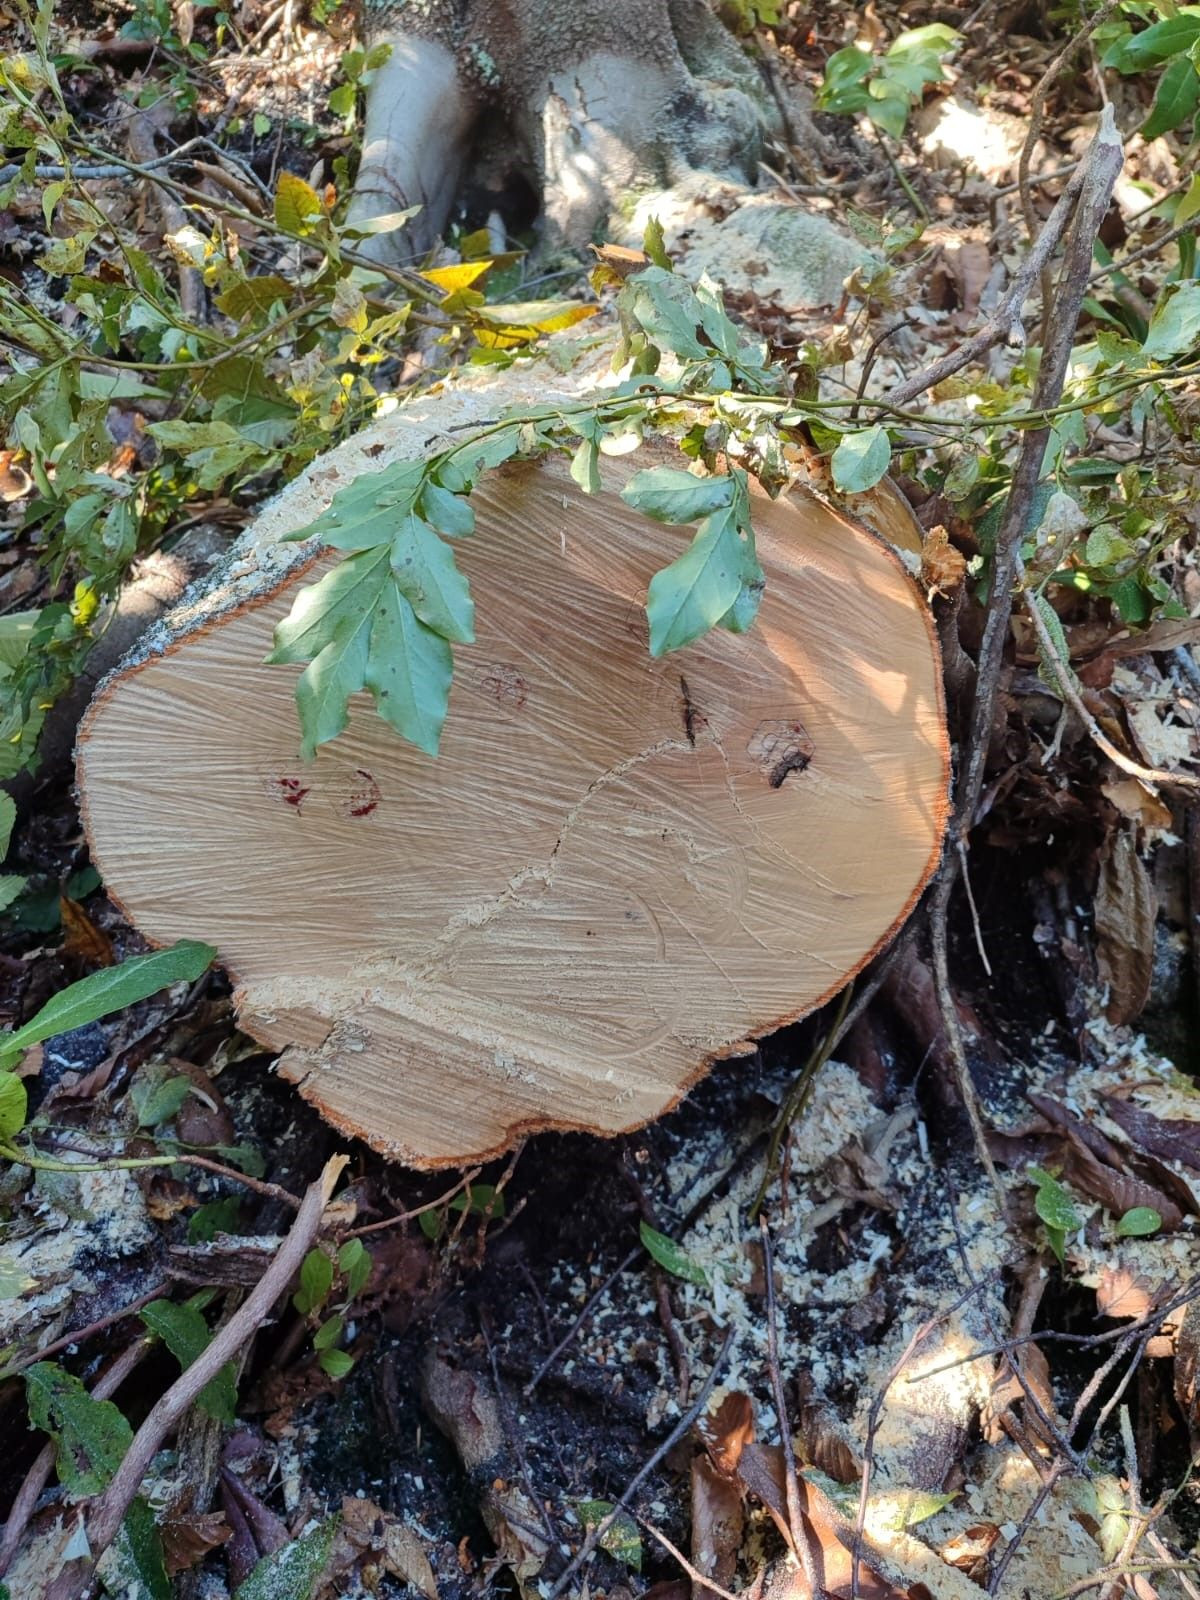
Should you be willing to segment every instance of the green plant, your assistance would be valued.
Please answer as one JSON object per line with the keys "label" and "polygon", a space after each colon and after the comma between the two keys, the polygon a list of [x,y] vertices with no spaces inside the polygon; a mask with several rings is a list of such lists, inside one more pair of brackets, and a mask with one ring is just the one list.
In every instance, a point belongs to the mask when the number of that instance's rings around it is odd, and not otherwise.
{"label": "green plant", "polygon": [[1070,1194],[1061,1183],[1041,1167],[1032,1166],[1027,1169],[1027,1175],[1036,1187],[1034,1205],[1036,1213],[1043,1224],[1050,1247],[1061,1265],[1065,1265],[1065,1244],[1068,1235],[1083,1226],[1083,1221]]}
{"label": "green plant", "polygon": [[431,1243],[435,1243],[445,1235],[450,1216],[461,1218],[478,1215],[486,1222],[503,1219],[506,1214],[506,1204],[503,1193],[490,1184],[471,1184],[453,1197],[444,1208],[422,1210],[418,1216],[418,1224],[423,1234]]}
{"label": "green plant", "polygon": [[[342,1378],[354,1367],[353,1358],[338,1346],[345,1327],[345,1319],[351,1305],[365,1287],[371,1271],[371,1258],[359,1239],[350,1239],[334,1254],[319,1246],[310,1251],[302,1264],[299,1286],[293,1297],[294,1308],[314,1326],[313,1347],[318,1353],[319,1366],[331,1377]],[[323,1315],[327,1307],[331,1310],[328,1316]],[[340,1297],[335,1300],[335,1287]]]}
{"label": "green plant", "polygon": [[[1200,106],[1200,6],[1177,6],[1170,0],[1151,5],[1143,0],[1128,0],[1118,8],[1117,15],[1097,30],[1097,43],[1102,52],[1101,64],[1128,76],[1161,67],[1151,109],[1140,131],[1148,140],[1173,131],[1194,116]],[[1161,18],[1137,29],[1132,24],[1147,22],[1152,15]]]}
{"label": "green plant", "polygon": [[852,45],[835,52],[827,61],[816,103],[820,110],[849,115],[864,112],[871,122],[897,140],[902,136],[911,110],[919,103],[927,86],[943,79],[942,63],[958,42],[958,34],[945,24],[935,23],[902,32],[881,55]]}
{"label": "green plant", "polygon": [[[48,1038],[95,1021],[146,998],[175,983],[197,979],[216,956],[214,948],[195,941],[180,941],[175,945],[91,974],[56,994],[24,1026],[0,1036],[0,1156],[30,1166],[54,1165],[48,1159],[15,1143],[27,1123],[27,1093],[23,1082],[14,1069],[24,1051]],[[158,1162],[171,1158],[148,1158]]]}

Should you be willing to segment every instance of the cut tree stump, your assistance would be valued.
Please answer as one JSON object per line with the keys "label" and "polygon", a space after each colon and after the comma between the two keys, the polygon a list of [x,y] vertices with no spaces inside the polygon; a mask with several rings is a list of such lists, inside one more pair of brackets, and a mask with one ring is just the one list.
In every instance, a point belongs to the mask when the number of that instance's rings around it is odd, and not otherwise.
{"label": "cut tree stump", "polygon": [[235,981],[241,1026],[281,1057],[278,1069],[338,1127],[413,1165],[433,1167],[492,1155],[535,1128],[628,1131],[670,1108],[709,1066],[834,995],[901,924],[936,865],[947,811],[948,757],[937,648],[926,603],[888,545],[815,498],[757,499],[754,516],[767,585],[758,622],[744,637],[719,630],[679,653],[651,660],[643,605],[651,573],[680,553],[691,532],[650,522],[617,498],[622,481],[654,453],[604,462],[604,493],[585,497],[556,463],[516,464],[485,475],[473,496],[478,532],[455,547],[476,599],[477,643],[457,649],[450,713],[436,760],[405,743],[357,696],[348,730],[306,767],[299,761],[294,668],[263,665],[275,624],[335,556],[311,543],[279,545],[356,475],[435,449],[520,396],[521,380],[546,399],[546,367],[518,380],[511,373],[404,407],[320,460],[264,511],[206,595],[172,614],[101,688],[79,735],[78,780],[91,847],[109,892],[152,941],[197,937],[213,943]]}

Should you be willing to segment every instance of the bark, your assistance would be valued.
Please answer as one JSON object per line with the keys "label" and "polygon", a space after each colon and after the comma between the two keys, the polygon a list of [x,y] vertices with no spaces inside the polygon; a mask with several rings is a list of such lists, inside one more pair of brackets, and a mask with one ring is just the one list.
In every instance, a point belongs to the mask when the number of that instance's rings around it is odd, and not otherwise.
{"label": "bark", "polygon": [[[498,198],[516,173],[540,199],[542,243],[551,252],[580,249],[600,233],[619,234],[640,200],[638,221],[676,191],[695,210],[719,182],[733,188],[720,202],[724,211],[755,190],[766,140],[782,138],[804,115],[794,106],[785,119],[762,73],[700,0],[433,0],[371,7],[366,16],[373,38],[390,42],[393,51],[369,91],[363,156],[350,217],[360,223],[417,204],[423,209],[404,229],[377,235],[366,248],[382,261],[407,260],[430,249],[443,231],[466,173],[477,196]],[[826,223],[792,205],[790,225],[764,247],[785,261],[791,253],[832,256],[836,276],[812,266],[811,300],[836,298],[842,279],[866,254]],[[752,256],[771,220],[758,213],[744,250]]]}

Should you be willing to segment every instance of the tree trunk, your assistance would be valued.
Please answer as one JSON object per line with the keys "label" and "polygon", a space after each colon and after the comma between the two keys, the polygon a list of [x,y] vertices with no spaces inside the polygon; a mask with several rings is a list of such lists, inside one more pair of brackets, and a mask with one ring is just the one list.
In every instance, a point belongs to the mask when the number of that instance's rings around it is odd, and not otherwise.
{"label": "tree trunk", "polygon": [[[601,235],[636,243],[649,215],[682,232],[716,219],[746,259],[787,269],[791,298],[816,305],[838,300],[845,277],[869,259],[867,252],[822,217],[756,189],[766,145],[796,131],[812,145],[820,141],[799,104],[781,107],[759,69],[701,0],[429,0],[419,6],[366,2],[366,22],[373,43],[390,43],[391,55],[369,88],[362,158],[350,218],[360,224],[414,205],[423,208],[404,228],[379,233],[364,248],[381,261],[409,260],[431,248],[445,227],[464,181],[486,207],[517,175],[539,200],[542,241],[550,252],[581,249]],[[752,211],[741,219],[738,202],[753,198]]]}
{"label": "tree trunk", "polygon": [[318,461],[262,513],[207,596],[172,615],[100,690],[79,737],[79,784],[89,838],[108,890],[151,939],[206,938],[235,977],[242,1026],[283,1057],[279,1069],[337,1125],[416,1165],[436,1166],[486,1156],[536,1127],[629,1130],[672,1106],[709,1064],[834,995],[904,919],[936,863],[947,808],[947,754],[936,643],[923,599],[888,545],[813,497],[754,503],[766,589],[758,622],[742,637],[721,630],[664,659],[650,659],[643,606],[650,574],[682,552],[688,533],[646,520],[615,494],[650,452],[604,464],[604,493],[585,497],[556,462],[519,463],[486,475],[473,496],[478,532],[455,547],[476,599],[477,643],[458,648],[449,716],[436,760],[400,740],[358,695],[348,731],[307,767],[299,761],[294,668],[264,665],[274,626],[333,553],[279,539],[306,524],[350,478],[439,448],[513,401],[548,400],[545,363],[518,363],[405,406]]}

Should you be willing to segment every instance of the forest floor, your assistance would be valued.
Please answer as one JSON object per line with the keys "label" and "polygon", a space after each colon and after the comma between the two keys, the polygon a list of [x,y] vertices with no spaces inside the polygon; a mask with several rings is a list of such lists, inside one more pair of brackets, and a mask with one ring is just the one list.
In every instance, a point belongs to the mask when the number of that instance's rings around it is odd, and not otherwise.
{"label": "forest floor", "polygon": [[[1016,627],[965,895],[952,903],[952,980],[1005,1208],[972,1146],[923,944],[905,940],[834,1052],[835,1006],[720,1065],[671,1116],[620,1140],[542,1134],[502,1161],[454,1177],[412,1174],[355,1145],[328,1235],[342,1252],[278,1306],[236,1363],[236,1394],[193,1408],[141,1488],[160,1531],[162,1564],[118,1540],[100,1574],[113,1595],[291,1600],[420,1589],[428,1596],[808,1594],[789,1543],[817,1550],[831,1596],[1196,1595],[1200,1500],[1193,1478],[1200,1291],[1200,957],[1195,939],[1200,840],[1192,808],[1107,762],[1042,678],[1028,624]],[[345,1147],[236,1029],[226,982],[216,970],[109,1018],[48,1039],[22,1064],[39,1135],[61,1163],[201,1151],[211,1164],[0,1172],[0,1387],[11,1600],[26,1600],[69,1565],[79,1473],[101,1449],[66,1403],[31,1421],[31,1369],[103,1388],[135,1430],[180,1370],[176,1346],[142,1310],[190,1298],[216,1328],[243,1303],[329,1155]],[[1040,6],[904,5],[904,25],[944,22],[964,30],[960,50],[898,141],[822,113],[823,157],[780,149],[772,183],[894,245],[894,273],[875,299],[801,311],[745,261],[710,261],[737,312],[786,349],[820,348],[831,385],[894,384],[976,328],[1026,247],[1017,168],[1038,84],[1066,36]],[[122,106],[187,96],[173,132],[222,146],[224,182],[269,195],[284,168],[321,188],[353,150],[353,128],[328,105],[343,76],[349,25],[301,20],[292,4],[249,16],[221,43],[206,10],[150,2],[134,13],[73,7],[55,21],[72,113],[100,144]],[[1071,660],[1093,713],[1137,763],[1189,771],[1200,761],[1200,632],[1189,427],[1154,449],[1178,458],[1170,538],[1153,539],[1152,573],[1178,605],[1131,624],[1111,599],[1080,591],[1058,606]],[[0,946],[0,1012],[16,1027],[66,984],[143,948],[89,867],[69,769],[41,776],[17,826],[10,863],[27,879]],[[1033,153],[1035,227],[1096,127],[1103,74],[1086,52],[1051,84]],[[1103,242],[1124,257],[1168,231],[1151,207],[1187,185],[1182,139],[1134,137]],[[877,18],[824,4],[789,7],[767,42],[786,78],[811,92],[829,55]],[[48,246],[41,197],[25,190],[0,215],[0,273],[51,316],[65,315],[61,278],[33,264]],[[987,542],[932,458],[914,447],[898,464],[920,521],[971,560]],[[1088,302],[1079,342],[1154,304],[1167,274],[1195,272],[1165,247]],[[52,598],[16,493],[0,535],[0,611],[17,612]],[[90,188],[111,223],[174,272],[148,187],[111,175]],[[1145,462],[1147,419],[1124,410],[1095,417],[1085,454],[1117,471]],[[277,479],[177,506],[158,537],[199,521],[235,529]],[[952,585],[932,603],[972,654],[982,612]],[[426,340],[392,357],[376,387],[416,382],[441,358]],[[1123,129],[1145,119],[1154,83],[1109,81]],[[784,1491],[780,1407],[804,1470],[801,1525]],[[537,266],[523,257],[503,269],[516,299],[546,293]],[[236,225],[261,271],[287,260],[251,220]],[[1000,347],[983,364],[986,383],[1010,385],[1021,353]],[[719,245],[719,219],[674,238],[681,255]],[[136,458],[150,411],[125,409],[121,448]],[[488,223],[484,209],[463,214],[456,238]],[[528,218],[513,214],[511,243],[529,245]],[[335,1312],[339,1360],[319,1341]],[[553,292],[587,294],[584,268]],[[964,400],[949,387],[935,397],[947,416]],[[920,241],[895,243],[924,212]]]}

